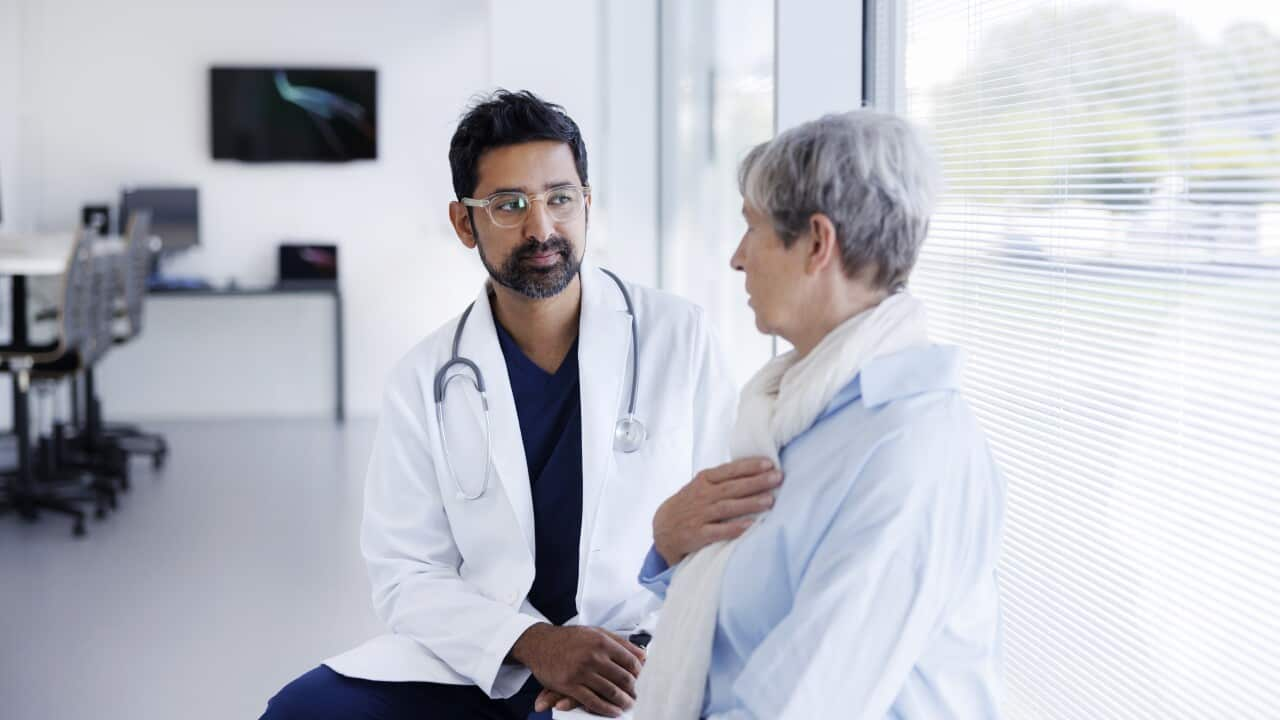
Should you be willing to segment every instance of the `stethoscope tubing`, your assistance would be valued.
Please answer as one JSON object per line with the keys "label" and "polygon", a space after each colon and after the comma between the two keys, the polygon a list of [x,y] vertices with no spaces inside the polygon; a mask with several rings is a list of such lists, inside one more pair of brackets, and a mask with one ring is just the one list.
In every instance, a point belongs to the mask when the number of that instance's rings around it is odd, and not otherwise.
{"label": "stethoscope tubing", "polygon": [[[463,313],[454,334],[450,358],[437,372],[433,380],[433,396],[435,403],[436,417],[446,466],[454,481],[458,497],[463,500],[470,501],[479,500],[487,491],[489,478],[492,468],[492,445],[491,418],[485,383],[482,372],[476,362],[460,355],[460,345],[462,334],[475,304],[473,301]],[[486,451],[486,464],[480,491],[473,495],[466,492],[463,488],[451,457],[444,418],[444,401],[449,383],[461,376],[470,382],[480,395],[485,423]],[[624,423],[633,423],[639,430],[639,438],[633,444],[623,448],[623,452],[634,452],[644,440],[644,426],[634,417],[638,393],[638,325],[631,295],[620,278],[608,269],[598,268],[614,281],[623,297],[630,320],[632,376],[626,417],[619,420],[615,430],[615,438],[619,435]],[[456,365],[461,365],[470,370],[470,377],[464,372],[450,375],[448,371]]]}

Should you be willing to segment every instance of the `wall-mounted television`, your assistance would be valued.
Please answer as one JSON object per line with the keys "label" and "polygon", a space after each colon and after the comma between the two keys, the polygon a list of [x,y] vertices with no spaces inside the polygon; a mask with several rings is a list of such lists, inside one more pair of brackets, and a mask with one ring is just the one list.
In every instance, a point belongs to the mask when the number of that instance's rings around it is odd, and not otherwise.
{"label": "wall-mounted television", "polygon": [[243,67],[218,66],[210,70],[210,99],[212,154],[214,159],[250,162],[339,162],[377,158],[377,82],[375,70],[360,68]]}

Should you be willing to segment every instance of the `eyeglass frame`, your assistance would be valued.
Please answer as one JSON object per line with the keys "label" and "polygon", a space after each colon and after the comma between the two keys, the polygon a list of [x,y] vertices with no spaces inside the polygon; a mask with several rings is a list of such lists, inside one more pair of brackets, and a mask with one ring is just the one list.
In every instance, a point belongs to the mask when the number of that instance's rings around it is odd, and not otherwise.
{"label": "eyeglass frame", "polygon": [[[550,188],[541,193],[531,194],[516,190],[505,190],[496,192],[482,199],[466,197],[460,198],[461,204],[468,208],[484,208],[491,221],[495,226],[508,229],[519,226],[519,222],[515,225],[504,225],[498,222],[494,216],[491,208],[494,198],[501,195],[523,195],[528,202],[528,209],[531,209],[534,201],[539,199],[546,207],[546,197],[552,193],[569,189],[576,189],[581,193],[583,200],[578,213],[584,212],[591,193],[591,186],[585,185],[564,184]],[[558,221],[562,222],[576,219],[576,215]]]}

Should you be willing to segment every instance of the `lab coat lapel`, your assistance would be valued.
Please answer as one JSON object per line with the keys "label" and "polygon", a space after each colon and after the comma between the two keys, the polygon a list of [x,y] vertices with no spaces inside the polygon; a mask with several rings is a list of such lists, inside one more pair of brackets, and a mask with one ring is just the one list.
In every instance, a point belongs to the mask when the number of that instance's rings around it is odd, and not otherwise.
{"label": "lab coat lapel", "polygon": [[[534,550],[534,524],[530,484],[519,421],[505,359],[498,341],[487,284],[476,301],[467,322],[460,348],[460,354],[473,360],[483,371],[490,411],[493,463],[497,481],[501,484],[510,503],[532,558]],[[484,422],[481,404],[477,400],[470,404],[481,429]],[[483,468],[483,456],[465,460]],[[486,451],[481,443],[476,449],[481,453]]]}
{"label": "lab coat lapel", "polygon": [[580,401],[582,421],[583,508],[580,567],[585,569],[600,503],[610,477],[615,469],[613,443],[615,425],[623,410],[623,393],[630,379],[630,320],[625,303],[613,281],[596,267],[584,262],[581,271],[583,297],[579,333]]}

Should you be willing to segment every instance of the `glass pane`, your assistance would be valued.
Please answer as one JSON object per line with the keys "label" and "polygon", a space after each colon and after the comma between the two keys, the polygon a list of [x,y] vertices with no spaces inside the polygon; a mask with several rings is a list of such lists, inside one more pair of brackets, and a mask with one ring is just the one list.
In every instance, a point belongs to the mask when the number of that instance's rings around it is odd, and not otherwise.
{"label": "glass pane", "polygon": [[740,274],[731,273],[728,262],[744,230],[736,174],[737,164],[751,147],[770,138],[773,132],[773,0],[688,2],[668,0],[663,3],[663,62],[669,65],[664,73],[663,198],[662,270],[664,287],[692,299],[707,309],[733,364],[736,378],[741,384],[771,356],[771,339],[756,331]]}
{"label": "glass pane", "polygon": [[1280,704],[1280,627],[1271,611],[1280,600],[1280,325],[1280,5],[1229,0],[1209,3],[970,0],[908,0],[903,49],[906,113],[931,129],[942,151],[948,187],[912,283],[929,304],[935,337],[969,350],[968,389],[1009,478],[1010,503],[1002,581],[1006,593],[1008,674],[1012,717],[1265,717]]}

